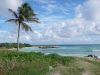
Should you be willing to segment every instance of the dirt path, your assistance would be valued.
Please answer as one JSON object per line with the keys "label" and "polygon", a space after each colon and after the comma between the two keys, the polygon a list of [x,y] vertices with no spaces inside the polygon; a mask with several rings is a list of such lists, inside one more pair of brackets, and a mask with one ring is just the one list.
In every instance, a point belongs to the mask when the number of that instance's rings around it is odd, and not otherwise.
{"label": "dirt path", "polygon": [[81,75],[91,75],[91,73],[87,71],[88,72],[86,72]]}
{"label": "dirt path", "polygon": [[54,73],[51,75],[62,75],[58,72]]}
{"label": "dirt path", "polygon": [[58,72],[53,72],[49,75],[63,75]]}

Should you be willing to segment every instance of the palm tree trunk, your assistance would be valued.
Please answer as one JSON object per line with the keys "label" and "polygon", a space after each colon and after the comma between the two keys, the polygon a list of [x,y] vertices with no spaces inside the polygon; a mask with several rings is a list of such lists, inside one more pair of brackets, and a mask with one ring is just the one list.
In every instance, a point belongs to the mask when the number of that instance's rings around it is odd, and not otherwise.
{"label": "palm tree trunk", "polygon": [[18,26],[18,31],[17,42],[17,51],[19,51],[19,43],[20,31],[20,22]]}

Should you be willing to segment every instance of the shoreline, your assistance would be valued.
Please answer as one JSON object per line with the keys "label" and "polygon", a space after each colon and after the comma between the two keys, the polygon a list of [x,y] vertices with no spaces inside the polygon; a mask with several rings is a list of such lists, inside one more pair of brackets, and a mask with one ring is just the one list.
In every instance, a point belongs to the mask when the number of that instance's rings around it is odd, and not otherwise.
{"label": "shoreline", "polygon": [[[81,57],[85,57],[89,55],[93,55],[100,59],[100,56],[98,56],[95,54],[96,55],[92,54],[70,54],[58,53],[51,53],[39,51],[36,51],[32,50],[34,51],[30,51],[26,50],[28,51],[20,50],[18,51],[21,52],[19,51],[24,52],[34,52],[38,53],[39,52],[45,54],[43,55],[56,54],[62,56],[70,56]],[[19,49],[30,48],[38,48],[40,46],[33,46],[31,47],[25,47]],[[9,49],[5,48],[3,50],[9,50],[14,51],[18,48],[13,48]],[[2,50],[2,48],[0,49]],[[41,47],[40,49],[42,49]]]}

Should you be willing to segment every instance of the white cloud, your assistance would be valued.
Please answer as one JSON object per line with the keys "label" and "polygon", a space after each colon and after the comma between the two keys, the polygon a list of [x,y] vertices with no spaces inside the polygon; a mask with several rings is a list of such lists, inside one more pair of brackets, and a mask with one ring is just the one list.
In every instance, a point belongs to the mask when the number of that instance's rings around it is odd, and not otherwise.
{"label": "white cloud", "polygon": [[14,10],[15,11],[16,11],[18,7],[22,4],[22,0],[6,0],[7,9],[8,8],[10,8]]}
{"label": "white cloud", "polygon": [[[0,43],[5,42],[16,42],[17,40],[17,33],[16,32],[12,32],[4,30],[0,30],[0,34],[3,34],[1,35],[0,36]],[[23,43],[30,43],[31,39],[31,38],[27,33],[23,32],[21,32],[20,37],[20,42]],[[5,36],[6,36],[6,37],[5,38]]]}
{"label": "white cloud", "polygon": [[[76,40],[75,38],[79,37],[81,38],[82,36],[85,38],[79,39],[77,40],[81,41],[90,41],[91,37],[92,36],[96,36],[100,35],[100,20],[99,22],[100,18],[100,8],[99,10],[100,5],[100,1],[98,0],[90,0],[86,1],[83,5],[79,5],[75,8],[76,16],[73,18],[69,20],[62,20],[60,21],[59,19],[55,19],[59,21],[58,22],[53,19],[55,21],[51,21],[54,22],[49,24],[47,29],[44,31],[43,35],[45,35],[44,38],[55,39],[53,40],[62,39],[73,38],[70,40],[74,40],[72,39]],[[47,21],[53,20],[51,19]],[[88,40],[87,38],[88,36]]]}
{"label": "white cloud", "polygon": [[[4,30],[0,30],[0,34],[3,34],[1,35],[0,36],[0,43],[3,42],[15,42],[15,40],[14,35],[10,32]],[[5,36],[6,36],[6,37],[5,38]]]}
{"label": "white cloud", "polygon": [[1,10],[0,15],[6,16],[4,15],[7,14],[6,17],[8,14],[7,15],[8,11],[7,13],[8,9],[7,11],[8,8],[15,10],[13,11],[17,11],[17,9],[23,2],[23,0],[0,0],[0,12]]}

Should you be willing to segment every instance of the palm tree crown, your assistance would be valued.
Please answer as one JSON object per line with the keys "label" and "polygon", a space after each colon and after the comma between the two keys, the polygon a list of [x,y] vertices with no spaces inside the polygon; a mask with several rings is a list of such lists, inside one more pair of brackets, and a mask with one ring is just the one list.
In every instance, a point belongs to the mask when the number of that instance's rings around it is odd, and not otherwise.
{"label": "palm tree crown", "polygon": [[28,22],[32,22],[39,23],[38,18],[37,19],[36,15],[32,9],[29,5],[28,3],[24,3],[21,7],[18,8],[18,12],[16,12],[11,9],[9,9],[9,10],[15,18],[14,19],[10,19],[6,21],[8,22],[12,22],[16,23],[16,25],[20,24],[23,30],[24,29],[26,31],[32,31],[31,27],[26,23]]}

